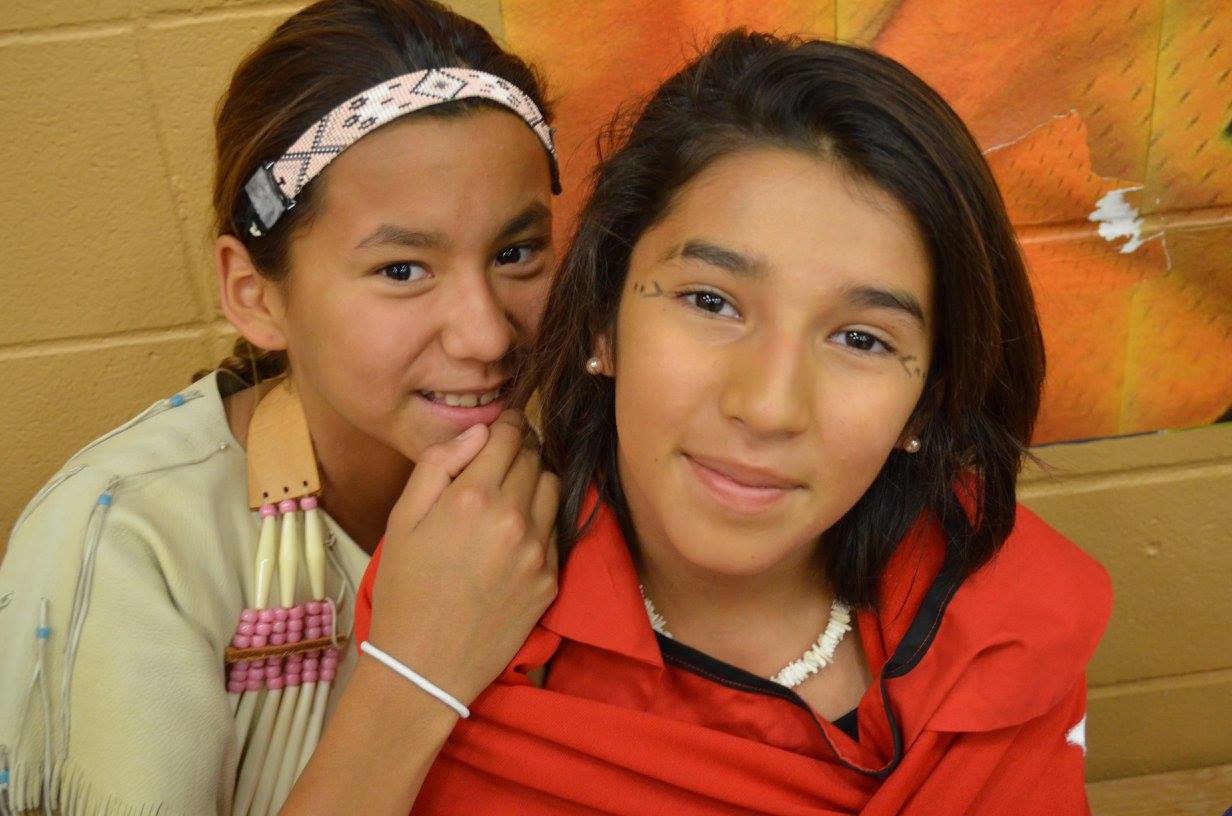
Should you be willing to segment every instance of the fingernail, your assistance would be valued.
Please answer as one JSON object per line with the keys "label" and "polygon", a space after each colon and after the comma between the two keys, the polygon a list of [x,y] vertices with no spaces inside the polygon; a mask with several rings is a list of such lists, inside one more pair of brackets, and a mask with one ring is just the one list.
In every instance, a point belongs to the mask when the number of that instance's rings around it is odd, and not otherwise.
{"label": "fingernail", "polygon": [[477,423],[460,434],[457,438],[460,440],[464,440],[472,438],[479,434],[485,426],[481,423]]}

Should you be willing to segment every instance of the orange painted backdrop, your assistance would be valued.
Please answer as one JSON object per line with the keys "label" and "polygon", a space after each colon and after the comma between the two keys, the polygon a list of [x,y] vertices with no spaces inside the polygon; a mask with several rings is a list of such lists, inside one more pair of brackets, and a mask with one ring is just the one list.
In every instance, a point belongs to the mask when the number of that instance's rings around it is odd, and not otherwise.
{"label": "orange painted backdrop", "polygon": [[1232,406],[1232,4],[1225,0],[1003,0],[608,0],[502,0],[503,23],[509,45],[547,70],[556,99],[564,178],[565,223],[579,205],[595,155],[595,134],[619,106],[648,92],[718,30],[738,25],[866,44],[904,63],[940,91],[965,119],[984,149],[1000,184],[1028,260],[1046,338],[1049,367],[1037,443],[1192,426],[1214,422]]}

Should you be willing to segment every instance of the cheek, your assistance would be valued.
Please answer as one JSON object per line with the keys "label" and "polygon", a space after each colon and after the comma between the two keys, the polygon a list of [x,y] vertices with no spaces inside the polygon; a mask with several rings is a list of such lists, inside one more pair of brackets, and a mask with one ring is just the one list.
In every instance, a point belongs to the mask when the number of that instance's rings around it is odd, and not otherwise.
{"label": "cheek", "polygon": [[637,304],[628,310],[631,314],[618,320],[616,335],[615,371],[618,432],[622,441],[654,436],[672,437],[700,418],[715,413],[707,410],[708,400],[717,406],[713,380],[715,368],[706,349],[699,347],[693,335],[683,330],[671,314],[672,304],[656,302],[650,304]]}
{"label": "cheek", "polygon": [[506,281],[494,287],[494,294],[503,312],[507,315],[522,337],[529,342],[533,342],[538,336],[548,296],[553,280],[551,275],[544,274],[532,280],[524,281]]}
{"label": "cheek", "polygon": [[304,343],[310,347],[322,378],[360,391],[346,395],[348,399],[362,398],[367,393],[375,394],[398,389],[403,385],[406,370],[424,350],[434,331],[429,306],[425,304],[375,297],[365,291],[353,294],[337,293],[332,297],[319,299],[308,323],[300,328]]}
{"label": "cheek", "polygon": [[913,385],[897,381],[892,373],[873,379],[862,378],[860,382],[820,391],[816,399],[819,432],[821,440],[818,450],[827,451],[830,466],[854,469],[871,482],[898,440],[919,396],[919,389]]}

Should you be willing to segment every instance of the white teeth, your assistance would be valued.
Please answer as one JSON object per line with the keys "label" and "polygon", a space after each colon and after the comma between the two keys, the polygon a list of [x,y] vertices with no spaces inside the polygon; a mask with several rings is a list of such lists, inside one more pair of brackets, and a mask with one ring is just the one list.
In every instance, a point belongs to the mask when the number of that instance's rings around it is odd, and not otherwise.
{"label": "white teeth", "polygon": [[422,392],[433,401],[443,403],[452,407],[459,407],[470,408],[487,405],[500,396],[501,389],[497,388],[491,391],[477,395],[473,393],[465,394],[460,394],[445,392]]}

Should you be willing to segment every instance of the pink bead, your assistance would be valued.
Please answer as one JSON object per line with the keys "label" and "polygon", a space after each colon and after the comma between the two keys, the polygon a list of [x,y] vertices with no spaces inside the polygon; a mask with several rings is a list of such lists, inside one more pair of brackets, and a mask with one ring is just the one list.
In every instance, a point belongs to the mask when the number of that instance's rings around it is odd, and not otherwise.
{"label": "pink bead", "polygon": [[295,665],[301,664],[304,662],[305,658],[302,653],[294,653],[287,656],[285,662],[288,667]]}
{"label": "pink bead", "polygon": [[240,620],[245,623],[255,623],[258,618],[258,610],[247,608],[241,613]]}
{"label": "pink bead", "polygon": [[259,658],[248,661],[250,669],[259,669],[264,667],[266,663],[266,658]]}
{"label": "pink bead", "polygon": [[316,496],[306,496],[300,500],[299,504],[301,509],[306,511],[318,508],[319,501]]}
{"label": "pink bead", "polygon": [[291,644],[299,643],[302,638],[302,633],[298,632],[290,632],[284,635],[285,641],[286,643]]}
{"label": "pink bead", "polygon": [[322,637],[322,630],[319,626],[313,627],[311,626],[305,630],[304,635],[305,639],[312,640]]}
{"label": "pink bead", "polygon": [[283,688],[284,680],[280,675],[279,677],[271,678],[267,679],[266,684],[266,688],[270,690],[279,690]]}
{"label": "pink bead", "polygon": [[332,669],[336,669],[338,662],[337,657],[327,655],[321,659],[320,666],[321,670]]}
{"label": "pink bead", "polygon": [[279,665],[267,665],[264,670],[264,675],[267,679],[279,676],[282,674],[282,667]]}
{"label": "pink bead", "polygon": [[319,615],[323,606],[327,606],[320,601],[314,600],[306,603],[305,605],[306,611],[308,615]]}
{"label": "pink bead", "polygon": [[286,685],[290,687],[299,686],[301,682],[301,676],[298,674],[288,673],[284,678]]}
{"label": "pink bead", "polygon": [[319,676],[318,671],[314,668],[309,668],[305,665],[302,675],[302,683],[313,683],[317,682]]}
{"label": "pink bead", "polygon": [[292,618],[285,623],[287,632],[302,632],[304,629],[304,620]]}
{"label": "pink bead", "polygon": [[315,671],[319,668],[319,659],[310,654],[304,658],[304,664],[305,670],[311,669]]}
{"label": "pink bead", "polygon": [[266,646],[268,642],[267,636],[259,635],[255,635],[250,639],[252,648],[261,648]]}
{"label": "pink bead", "polygon": [[270,634],[269,641],[270,645],[279,646],[286,644],[286,638],[285,634],[278,633]]}
{"label": "pink bead", "polygon": [[339,650],[335,647],[327,647],[324,653],[323,658],[329,658],[337,660],[339,656]]}
{"label": "pink bead", "polygon": [[306,614],[304,604],[300,604],[291,608],[288,612],[289,619],[295,621],[302,621]]}
{"label": "pink bead", "polygon": [[248,673],[248,669],[246,665],[242,664],[236,664],[230,667],[228,675],[229,679],[236,680],[246,680]]}
{"label": "pink bead", "polygon": [[274,621],[286,621],[288,617],[288,610],[282,607],[278,607],[273,610]]}
{"label": "pink bead", "polygon": [[274,614],[272,609],[262,609],[259,613],[258,618],[260,622],[267,623],[272,623],[274,619]]}
{"label": "pink bead", "polygon": [[326,625],[333,619],[333,613],[332,608],[326,605],[320,613],[323,624]]}
{"label": "pink bead", "polygon": [[252,639],[248,636],[236,634],[232,640],[232,646],[239,649],[246,649],[251,647],[252,643]]}
{"label": "pink bead", "polygon": [[250,636],[255,633],[255,624],[246,622],[240,624],[237,628],[237,633],[246,636]]}
{"label": "pink bead", "polygon": [[266,503],[261,506],[259,512],[262,519],[271,517],[277,514],[277,507],[271,503]]}
{"label": "pink bead", "polygon": [[293,513],[297,508],[297,504],[295,500],[291,499],[285,499],[278,504],[278,511],[283,514]]}
{"label": "pink bead", "polygon": [[319,615],[310,615],[305,618],[305,627],[321,627],[321,616]]}
{"label": "pink bead", "polygon": [[246,687],[246,680],[230,680],[227,685],[228,692],[234,694],[242,693]]}
{"label": "pink bead", "polygon": [[255,634],[263,636],[267,636],[271,634],[273,630],[273,624],[271,623],[263,622],[256,624],[254,628]]}
{"label": "pink bead", "polygon": [[250,692],[258,692],[262,687],[263,684],[261,675],[251,675],[251,673],[245,685],[245,691]]}
{"label": "pink bead", "polygon": [[276,620],[271,626],[272,632],[282,634],[287,631],[287,622],[284,620]]}
{"label": "pink bead", "polygon": [[335,670],[322,668],[319,674],[319,682],[328,683],[333,681],[335,674]]}

